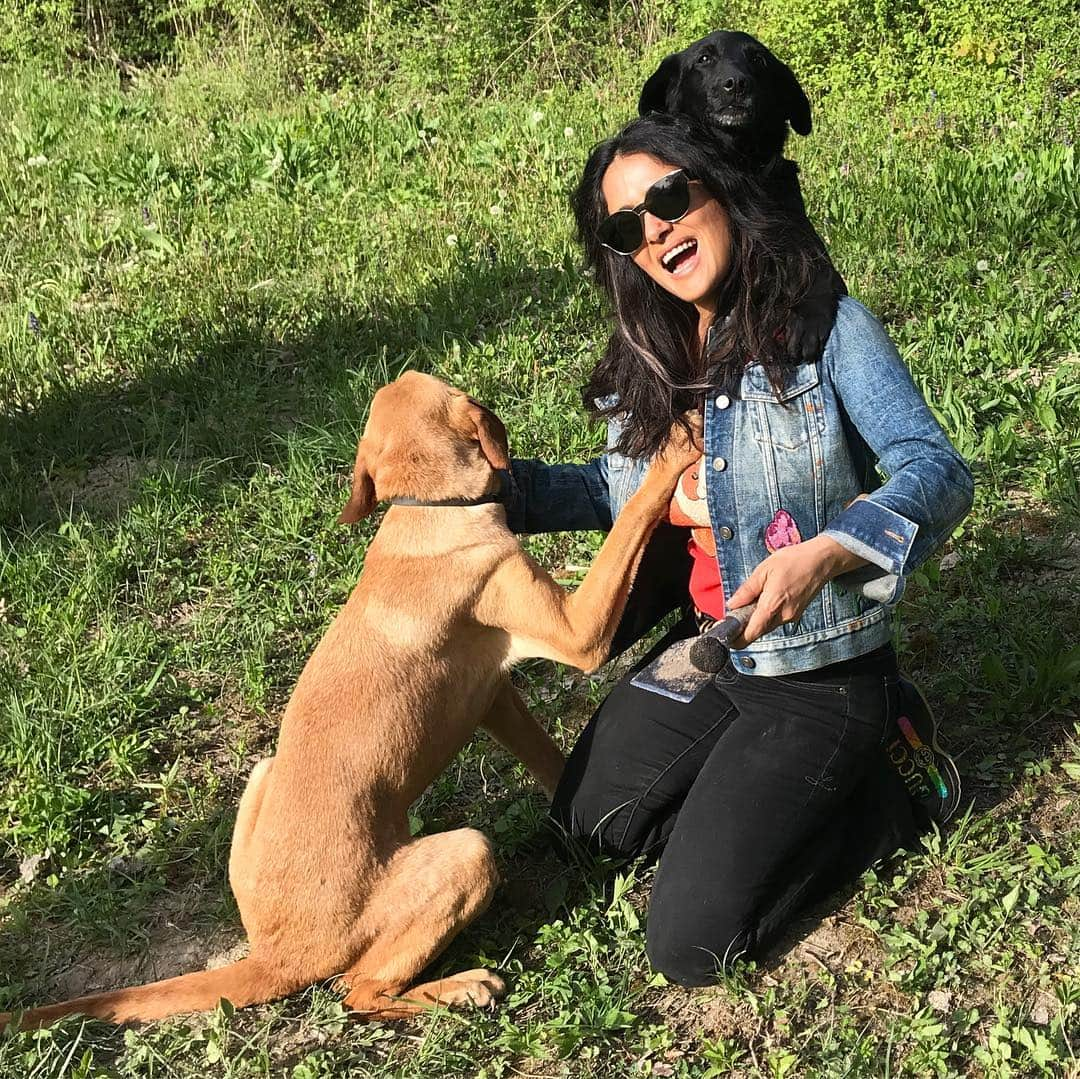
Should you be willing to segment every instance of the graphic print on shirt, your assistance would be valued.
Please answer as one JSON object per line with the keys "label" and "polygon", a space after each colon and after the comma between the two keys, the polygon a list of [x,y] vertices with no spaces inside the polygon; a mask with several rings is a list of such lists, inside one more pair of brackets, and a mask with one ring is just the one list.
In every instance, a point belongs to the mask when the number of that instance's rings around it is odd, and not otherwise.
{"label": "graphic print on shirt", "polygon": [[687,545],[692,561],[689,583],[690,596],[697,610],[717,621],[725,615],[725,598],[717,556],[716,540],[711,528],[706,497],[705,461],[703,456],[681,475],[669,506],[668,519],[673,525],[690,528],[690,535]]}
{"label": "graphic print on shirt", "polygon": [[709,556],[715,558],[716,554],[715,538],[711,528],[706,500],[705,463],[703,457],[683,472],[676,486],[669,508],[669,522],[677,527],[690,527],[692,539]]}

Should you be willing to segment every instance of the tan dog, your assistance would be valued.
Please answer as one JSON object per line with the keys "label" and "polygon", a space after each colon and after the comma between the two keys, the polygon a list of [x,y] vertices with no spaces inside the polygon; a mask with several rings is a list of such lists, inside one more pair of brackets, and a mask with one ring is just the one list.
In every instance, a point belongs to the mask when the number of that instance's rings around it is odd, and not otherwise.
{"label": "tan dog", "polygon": [[[381,1018],[401,1017],[433,1004],[488,1003],[504,989],[498,977],[482,969],[418,985],[412,983],[457,933],[487,906],[498,879],[488,839],[471,828],[411,839],[406,810],[481,724],[524,763],[550,795],[565,764],[561,752],[520,701],[506,674],[511,663],[526,657],[546,657],[589,670],[603,663],[645,542],[668,504],[678,476],[699,453],[679,428],[619,518],[577,592],[568,594],[520,548],[498,504],[451,506],[394,505],[389,509],[366,555],[363,576],[303,670],[283,718],[276,756],[257,763],[239,804],[229,865],[230,880],[250,942],[250,956],[226,967],[26,1011],[19,1022],[27,1030],[74,1012],[120,1023],[212,1008],[224,997],[238,1007],[278,998],[337,974],[349,1008]],[[505,429],[495,416],[471,399],[429,376],[411,372],[376,393],[356,458],[352,494],[340,520],[355,523],[372,512],[378,499],[437,502],[483,499],[502,485],[497,470],[509,468]]]}

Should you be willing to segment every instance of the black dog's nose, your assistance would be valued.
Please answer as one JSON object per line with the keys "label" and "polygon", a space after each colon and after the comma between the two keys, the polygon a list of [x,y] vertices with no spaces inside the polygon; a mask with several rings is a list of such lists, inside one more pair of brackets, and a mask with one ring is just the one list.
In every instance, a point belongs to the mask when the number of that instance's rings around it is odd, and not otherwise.
{"label": "black dog's nose", "polygon": [[745,89],[745,79],[741,77],[728,76],[721,84],[723,90],[730,94],[742,94]]}

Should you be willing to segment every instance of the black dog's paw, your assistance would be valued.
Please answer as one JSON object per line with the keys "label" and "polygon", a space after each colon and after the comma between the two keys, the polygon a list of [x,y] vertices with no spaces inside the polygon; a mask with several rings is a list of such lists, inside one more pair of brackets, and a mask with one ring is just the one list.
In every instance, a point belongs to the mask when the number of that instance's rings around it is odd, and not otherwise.
{"label": "black dog's paw", "polygon": [[822,297],[808,297],[793,307],[788,318],[785,338],[788,355],[796,363],[818,362],[822,355],[836,316],[838,299],[831,294],[827,299]]}
{"label": "black dog's paw", "polygon": [[847,294],[846,282],[829,262],[814,278],[808,291],[799,302],[794,305],[788,317],[785,336],[786,350],[790,359],[797,363],[816,362],[821,358],[836,317],[840,298]]}

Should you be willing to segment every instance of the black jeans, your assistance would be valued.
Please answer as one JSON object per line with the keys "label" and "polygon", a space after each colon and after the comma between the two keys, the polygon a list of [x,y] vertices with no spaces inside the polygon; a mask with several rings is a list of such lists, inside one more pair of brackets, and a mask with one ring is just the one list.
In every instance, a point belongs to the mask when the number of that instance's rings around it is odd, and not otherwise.
{"label": "black jeans", "polygon": [[[849,883],[876,860],[917,842],[916,810],[881,747],[898,713],[897,662],[890,645],[869,655],[811,672],[774,678],[742,675],[730,664],[688,705],[633,687],[627,674],[600,706],[573,749],[550,811],[559,829],[597,852],[622,858],[660,854],[647,922],[647,951],[653,967],[687,987],[708,984],[722,968],[772,942],[797,909]],[[690,631],[684,622],[649,655]]]}

